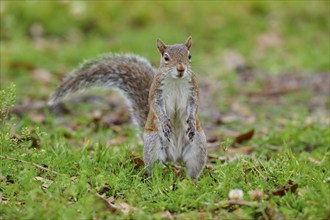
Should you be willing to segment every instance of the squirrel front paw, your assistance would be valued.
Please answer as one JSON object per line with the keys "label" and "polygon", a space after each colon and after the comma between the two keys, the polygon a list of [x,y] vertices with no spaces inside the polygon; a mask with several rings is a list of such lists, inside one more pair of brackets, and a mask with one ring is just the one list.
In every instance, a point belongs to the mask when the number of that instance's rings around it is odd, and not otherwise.
{"label": "squirrel front paw", "polygon": [[163,120],[162,123],[162,130],[165,137],[169,142],[171,139],[170,137],[172,132],[172,128],[171,123],[169,118],[167,118]]}
{"label": "squirrel front paw", "polygon": [[194,136],[195,136],[196,126],[196,124],[194,120],[192,119],[188,119],[187,121],[188,127],[186,133],[187,134],[190,141],[192,141]]}

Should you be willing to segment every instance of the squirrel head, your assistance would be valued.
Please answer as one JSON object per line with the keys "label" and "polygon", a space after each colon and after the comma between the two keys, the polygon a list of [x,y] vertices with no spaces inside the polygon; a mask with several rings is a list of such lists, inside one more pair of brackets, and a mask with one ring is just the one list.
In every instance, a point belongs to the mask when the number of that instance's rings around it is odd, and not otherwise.
{"label": "squirrel head", "polygon": [[164,73],[169,74],[174,78],[183,78],[190,74],[191,73],[190,69],[191,69],[190,65],[191,61],[190,49],[192,45],[192,38],[190,35],[184,44],[167,45],[164,43],[159,39],[157,39],[157,47],[161,55],[160,67]]}

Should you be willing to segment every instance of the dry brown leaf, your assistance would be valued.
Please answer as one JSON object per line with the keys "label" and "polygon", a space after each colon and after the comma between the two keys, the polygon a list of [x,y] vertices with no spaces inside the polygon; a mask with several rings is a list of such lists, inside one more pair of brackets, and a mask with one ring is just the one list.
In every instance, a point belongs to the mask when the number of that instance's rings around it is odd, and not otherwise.
{"label": "dry brown leaf", "polygon": [[46,107],[46,102],[44,101],[35,101],[26,99],[22,104],[16,105],[12,108],[10,109],[10,113],[16,114],[17,115],[21,117],[22,116],[27,114],[25,113],[32,111],[32,110],[37,111],[39,111]]}
{"label": "dry brown leaf", "polygon": [[123,126],[114,125],[110,125],[109,128],[113,131],[115,132],[113,133],[118,133],[116,134],[121,133],[122,133],[123,129]]}
{"label": "dry brown leaf", "polygon": [[309,157],[309,161],[317,165],[320,165],[321,163],[321,161],[316,159],[312,157]]}
{"label": "dry brown leaf", "polygon": [[248,116],[251,115],[251,111],[249,107],[245,105],[238,103],[239,102],[234,102],[233,104],[232,102],[231,108],[233,111],[238,113],[244,116]]}
{"label": "dry brown leaf", "polygon": [[48,107],[51,112],[57,115],[66,115],[70,114],[71,115],[72,113],[69,108],[67,108],[64,104],[60,102],[61,103],[57,103],[56,105],[49,107]]}
{"label": "dry brown leaf", "polygon": [[73,182],[77,182],[77,176],[74,176],[70,177],[71,181]]}
{"label": "dry brown leaf", "polygon": [[36,123],[44,123],[46,119],[45,115],[42,113],[38,111],[33,111],[29,112],[28,116],[30,120]]}
{"label": "dry brown leaf", "polygon": [[17,205],[24,205],[25,203],[25,201],[21,200],[14,203]]}
{"label": "dry brown leaf", "polygon": [[302,88],[275,88],[273,89],[269,89],[256,92],[247,92],[246,94],[249,96],[280,96],[295,92],[299,91]]}
{"label": "dry brown leaf", "polygon": [[127,203],[125,202],[119,202],[118,204],[117,202],[117,207],[122,213],[126,215],[135,210],[137,209],[134,207],[133,207]]}
{"label": "dry brown leaf", "polygon": [[43,183],[42,186],[43,189],[48,189],[49,187],[53,182],[52,180],[47,179],[40,176],[36,176],[34,179]]}
{"label": "dry brown leaf", "polygon": [[9,199],[5,198],[3,198],[3,194],[1,192],[0,195],[0,204],[5,205],[8,203]]}
{"label": "dry brown leaf", "polygon": [[249,140],[253,137],[254,133],[254,129],[251,130],[245,133],[241,134],[235,138],[235,142],[233,143],[241,143],[245,141]]}
{"label": "dry brown leaf", "polygon": [[231,50],[227,51],[225,51],[223,57],[223,64],[225,68],[229,70],[233,70],[239,67],[244,66],[245,66],[245,60],[243,56],[239,53],[235,51]]}
{"label": "dry brown leaf", "polygon": [[135,155],[131,155],[130,157],[131,161],[135,164],[134,169],[140,169],[144,167],[144,161],[139,157]]}
{"label": "dry brown leaf", "polygon": [[269,206],[267,206],[265,210],[265,214],[266,213],[269,220],[276,219],[285,219],[283,215],[284,214],[282,214],[279,212],[275,210]]}
{"label": "dry brown leaf", "polygon": [[22,69],[25,70],[31,70],[35,69],[35,65],[34,64],[23,61],[15,61],[10,63],[9,64],[9,68],[16,70]]}
{"label": "dry brown leaf", "polygon": [[263,191],[259,190],[251,190],[253,191],[249,191],[248,193],[251,199],[254,200],[260,201],[261,200],[264,198],[264,194]]}
{"label": "dry brown leaf", "polygon": [[4,205],[8,204],[9,200],[4,199],[0,199],[0,204]]}
{"label": "dry brown leaf", "polygon": [[207,142],[212,143],[219,141],[219,139],[220,139],[218,134],[209,134],[207,138]]}
{"label": "dry brown leaf", "polygon": [[96,194],[98,198],[100,198],[103,202],[105,205],[107,210],[111,212],[115,212],[119,209],[111,202],[109,202],[105,197],[104,199],[105,195],[102,195]]}
{"label": "dry brown leaf", "polygon": [[184,174],[182,167],[178,166],[179,165],[174,165],[174,172],[176,173],[177,177],[179,176],[183,176]]}
{"label": "dry brown leaf", "polygon": [[165,211],[161,213],[161,218],[164,219],[174,219],[173,215],[171,215],[173,214],[168,211]]}
{"label": "dry brown leaf", "polygon": [[227,137],[237,137],[239,134],[239,132],[227,129],[223,129],[225,130],[222,130],[222,134]]}
{"label": "dry brown leaf", "polygon": [[221,145],[221,142],[216,142],[212,143],[207,143],[207,147],[210,151],[211,150],[219,149]]}
{"label": "dry brown leaf", "polygon": [[219,203],[221,207],[225,208],[232,205],[246,206],[251,207],[257,207],[258,205],[258,203],[256,202],[252,202],[241,200],[225,200],[227,201],[222,201]]}
{"label": "dry brown leaf", "polygon": [[[211,215],[212,217],[212,213],[214,216],[214,213],[206,212],[198,212],[198,219],[211,219],[210,216]],[[213,218],[216,219],[218,218]]]}
{"label": "dry brown leaf", "polygon": [[277,190],[271,193],[274,195],[282,197],[283,196],[287,193],[285,192],[291,191],[289,192],[295,193],[298,187],[298,184],[294,183],[293,184],[290,180],[288,184],[287,182],[287,184],[282,186]]}
{"label": "dry brown leaf", "polygon": [[114,139],[110,139],[107,143],[107,144],[112,145],[119,145],[126,142],[128,139],[128,137],[126,136],[122,136],[118,137]]}
{"label": "dry brown leaf", "polygon": [[229,156],[219,156],[215,154],[208,153],[208,162],[212,163],[216,163],[216,161],[224,162],[229,160],[228,157]]}
{"label": "dry brown leaf", "polygon": [[128,111],[124,109],[119,109],[118,111],[107,115],[103,115],[101,119],[101,122],[108,126],[115,125],[120,125],[128,123],[129,119]]}
{"label": "dry brown leaf", "polygon": [[49,70],[45,69],[35,69],[31,71],[31,73],[33,80],[38,81],[40,81],[44,83],[49,83],[53,81],[53,77]]}
{"label": "dry brown leaf", "polygon": [[225,115],[217,117],[215,121],[217,125],[232,123],[236,122],[240,120],[240,117],[236,115]]}
{"label": "dry brown leaf", "polygon": [[239,146],[241,147],[233,148],[228,148],[227,151],[228,153],[233,154],[239,153],[244,154],[249,154],[253,152],[254,148],[255,147],[249,146]]}

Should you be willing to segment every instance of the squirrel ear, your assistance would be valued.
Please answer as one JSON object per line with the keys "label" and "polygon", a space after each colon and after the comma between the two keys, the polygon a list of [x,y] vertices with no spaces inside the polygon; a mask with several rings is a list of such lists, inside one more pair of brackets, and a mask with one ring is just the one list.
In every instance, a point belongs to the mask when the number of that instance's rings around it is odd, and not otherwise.
{"label": "squirrel ear", "polygon": [[161,54],[162,56],[164,54],[165,50],[167,47],[165,44],[166,43],[164,43],[159,39],[157,39],[157,47],[159,51]]}
{"label": "squirrel ear", "polygon": [[192,38],[193,37],[189,36],[185,43],[185,45],[188,49],[189,51],[192,45]]}

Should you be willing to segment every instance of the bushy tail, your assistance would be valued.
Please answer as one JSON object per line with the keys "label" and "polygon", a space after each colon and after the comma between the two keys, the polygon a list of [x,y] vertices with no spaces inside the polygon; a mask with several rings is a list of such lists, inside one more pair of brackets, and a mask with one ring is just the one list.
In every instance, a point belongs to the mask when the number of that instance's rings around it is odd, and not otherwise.
{"label": "bushy tail", "polygon": [[127,99],[131,109],[131,113],[133,118],[142,129],[145,125],[149,109],[148,98],[149,94],[149,90],[155,71],[148,61],[143,58],[133,55],[107,55],[95,60],[88,61],[82,65],[65,79],[64,81],[59,87],[54,95],[50,99],[48,103],[51,106],[56,104],[63,97],[74,92],[91,87],[109,87],[118,89],[123,96]]}

